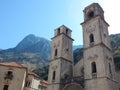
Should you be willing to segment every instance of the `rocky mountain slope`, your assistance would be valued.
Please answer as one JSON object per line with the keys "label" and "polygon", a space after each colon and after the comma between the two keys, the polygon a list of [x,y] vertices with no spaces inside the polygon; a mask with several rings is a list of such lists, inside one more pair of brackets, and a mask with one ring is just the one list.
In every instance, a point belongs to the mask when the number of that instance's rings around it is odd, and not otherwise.
{"label": "rocky mountain slope", "polygon": [[110,36],[111,43],[113,51],[114,59],[115,65],[117,70],[120,70],[120,34],[114,34]]}
{"label": "rocky mountain slope", "polygon": [[48,40],[44,38],[37,37],[34,35],[31,34],[27,36],[14,48],[12,48],[5,50],[1,50],[0,53],[0,61],[8,62],[13,61],[15,61],[21,63],[29,63],[36,64],[38,66],[43,66],[47,64],[48,64],[49,60],[48,62],[49,58],[51,45],[51,41]]}
{"label": "rocky mountain slope", "polygon": [[[48,40],[44,38],[38,37],[32,34],[31,34],[27,36],[19,43],[18,44],[16,47],[4,50],[0,49],[0,61],[3,62],[9,62],[13,61],[21,63],[27,66],[28,65],[34,66],[34,64],[38,67],[40,67],[48,64],[49,62],[50,53],[51,49],[51,41]],[[75,45],[74,47],[73,45],[73,50],[77,49],[75,48],[80,48],[83,46],[81,45]]]}

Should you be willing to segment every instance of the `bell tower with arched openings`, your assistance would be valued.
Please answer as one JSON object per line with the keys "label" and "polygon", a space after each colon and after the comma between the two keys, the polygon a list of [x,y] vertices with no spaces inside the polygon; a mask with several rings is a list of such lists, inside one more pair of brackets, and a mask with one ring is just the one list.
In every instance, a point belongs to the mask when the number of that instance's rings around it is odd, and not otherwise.
{"label": "bell tower with arched openings", "polygon": [[64,78],[72,77],[73,75],[73,52],[72,47],[73,39],[71,37],[71,33],[72,31],[68,28],[65,26],[63,25],[59,27],[60,28],[55,29],[55,33],[53,38],[52,39],[52,46],[51,53],[50,62],[49,69],[48,82],[48,86],[47,90],[62,90],[63,86],[62,88],[62,84],[61,79],[66,79]]}
{"label": "bell tower with arched openings", "polygon": [[83,10],[84,14],[84,21],[85,22],[81,23],[83,30],[83,34],[84,52],[84,70],[85,86],[85,90],[118,90],[116,86],[115,88],[116,82],[115,75],[116,75],[115,71],[115,67],[114,65],[112,51],[109,39],[108,28],[109,24],[105,21],[104,16],[104,12],[100,5],[98,3],[94,3],[88,6]]}

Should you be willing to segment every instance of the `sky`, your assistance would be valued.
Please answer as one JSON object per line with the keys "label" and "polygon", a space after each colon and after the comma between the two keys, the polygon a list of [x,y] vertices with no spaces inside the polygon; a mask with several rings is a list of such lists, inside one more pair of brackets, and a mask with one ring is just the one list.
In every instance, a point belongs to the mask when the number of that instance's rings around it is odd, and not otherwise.
{"label": "sky", "polygon": [[65,26],[69,27],[72,31],[72,38],[75,40],[73,44],[75,45],[79,45],[83,44],[82,32],[82,28],[80,24],[81,23],[83,22],[83,9],[90,4],[94,2],[99,3],[102,7],[104,11],[105,19],[110,25],[109,30],[109,34],[114,34],[119,33],[119,27],[120,13],[120,9],[119,11],[120,6],[118,0],[93,0],[0,0],[0,48],[2,49],[6,49],[15,47],[24,37],[30,34],[33,34],[40,37],[43,37],[49,40],[54,36],[54,29],[55,29],[64,24]]}

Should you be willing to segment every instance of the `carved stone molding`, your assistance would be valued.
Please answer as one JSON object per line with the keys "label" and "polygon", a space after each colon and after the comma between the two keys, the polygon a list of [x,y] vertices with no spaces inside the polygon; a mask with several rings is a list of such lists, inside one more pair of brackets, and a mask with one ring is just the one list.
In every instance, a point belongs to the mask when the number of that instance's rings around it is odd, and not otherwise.
{"label": "carved stone molding", "polygon": [[94,31],[96,27],[94,24],[93,26],[89,26],[86,30],[87,33],[90,33]]}
{"label": "carved stone molding", "polygon": [[53,66],[52,69],[54,70],[59,66]]}
{"label": "carved stone molding", "polygon": [[89,55],[88,60],[94,60],[98,58],[98,55],[93,55],[95,56],[90,56]]}

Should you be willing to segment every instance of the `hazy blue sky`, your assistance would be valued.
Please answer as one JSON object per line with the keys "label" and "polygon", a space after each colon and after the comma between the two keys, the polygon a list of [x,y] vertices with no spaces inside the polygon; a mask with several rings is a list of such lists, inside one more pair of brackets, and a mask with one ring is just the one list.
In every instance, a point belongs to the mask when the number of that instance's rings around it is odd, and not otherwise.
{"label": "hazy blue sky", "polygon": [[[108,23],[111,22],[110,24],[112,24],[112,22],[109,17],[111,17],[112,18],[115,13],[111,13],[112,9],[113,1],[109,2],[106,0],[0,0],[0,48],[5,49],[15,47],[26,35],[30,34],[34,34],[37,36],[44,37],[50,40],[51,36],[52,38],[54,34],[54,29],[64,24],[65,25],[71,29],[72,29],[72,37],[75,41],[74,40],[74,45],[77,45],[82,44],[82,29],[80,25],[81,22],[83,22],[83,9],[88,5],[94,2],[96,2],[100,4],[103,8],[106,14],[105,16],[109,18],[107,18]],[[110,32],[113,33],[119,33],[117,32]]]}

